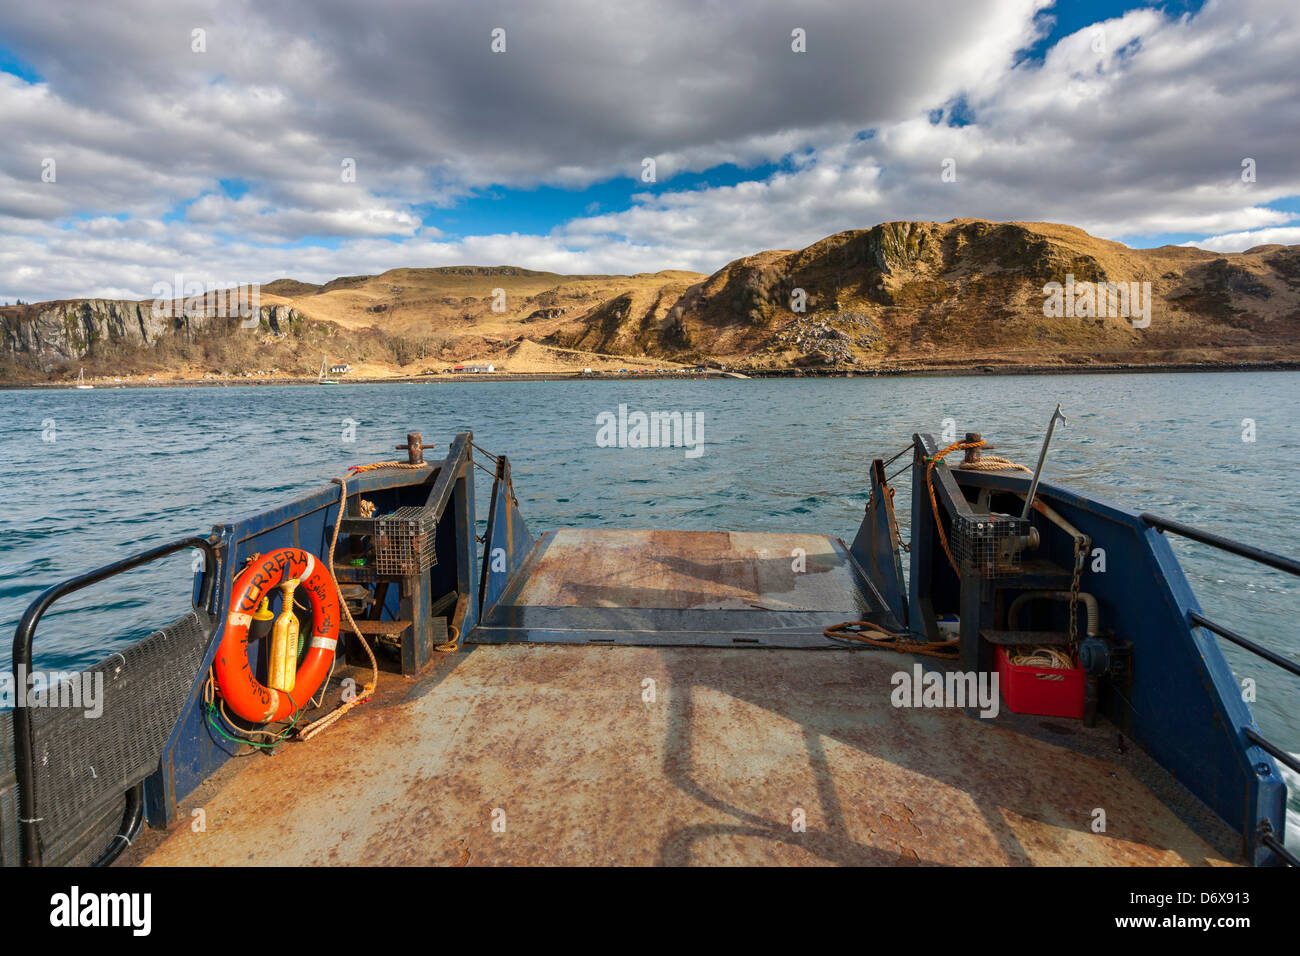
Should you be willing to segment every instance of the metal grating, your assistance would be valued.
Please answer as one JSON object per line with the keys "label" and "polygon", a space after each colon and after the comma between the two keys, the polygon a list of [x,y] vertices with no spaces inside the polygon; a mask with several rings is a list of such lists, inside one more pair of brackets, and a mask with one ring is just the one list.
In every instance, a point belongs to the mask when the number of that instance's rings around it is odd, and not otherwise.
{"label": "metal grating", "polygon": [[[122,818],[126,792],[157,769],[163,749],[184,705],[203,658],[211,628],[211,615],[196,610],[83,672],[71,672],[73,681],[102,674],[101,713],[96,717],[87,716],[85,706],[33,706],[36,809],[47,864],[85,864],[93,861],[114,837]],[[0,744],[7,767],[12,758],[12,713],[0,725],[8,730],[8,737]],[[0,799],[6,862],[10,862],[7,805]],[[56,702],[59,686],[35,695],[37,702]],[[62,704],[72,701],[64,681]]]}
{"label": "metal grating", "polygon": [[984,577],[1000,577],[1019,573],[1024,537],[1029,533],[1030,523],[1012,516],[997,514],[984,514],[975,516],[957,515],[952,522],[952,554],[961,567],[970,569]]}
{"label": "metal grating", "polygon": [[405,576],[424,572],[436,565],[436,517],[422,507],[402,507],[389,514],[378,518],[374,549],[374,572],[381,576]]}
{"label": "metal grating", "polygon": [[20,860],[18,838],[18,805],[13,746],[13,711],[0,712],[0,866],[17,866]]}

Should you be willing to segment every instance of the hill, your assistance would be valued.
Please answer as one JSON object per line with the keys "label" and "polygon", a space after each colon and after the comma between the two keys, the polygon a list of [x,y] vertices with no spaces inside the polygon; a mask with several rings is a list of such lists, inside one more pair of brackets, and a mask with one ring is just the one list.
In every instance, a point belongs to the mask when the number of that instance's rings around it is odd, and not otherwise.
{"label": "hill", "polygon": [[[518,371],[712,360],[756,372],[815,367],[889,370],[979,365],[1193,364],[1300,360],[1300,246],[1261,246],[1242,253],[1219,254],[1180,245],[1138,250],[1060,224],[959,219],[945,223],[893,222],[832,235],[802,250],[765,251],[733,261],[711,275],[672,271],[622,276],[554,274],[504,266],[394,269],[379,275],[340,277],[318,286],[283,277],[262,287],[259,329],[231,334],[231,323],[199,314],[158,319],[148,301],[70,300],[0,308],[0,376],[21,380],[66,376],[83,364],[91,371],[193,377],[271,372],[293,375],[313,374],[323,356],[380,374],[410,373],[474,358]],[[1065,287],[1066,308],[1044,309],[1050,282]],[[1090,295],[1100,283],[1114,283],[1126,296]]]}

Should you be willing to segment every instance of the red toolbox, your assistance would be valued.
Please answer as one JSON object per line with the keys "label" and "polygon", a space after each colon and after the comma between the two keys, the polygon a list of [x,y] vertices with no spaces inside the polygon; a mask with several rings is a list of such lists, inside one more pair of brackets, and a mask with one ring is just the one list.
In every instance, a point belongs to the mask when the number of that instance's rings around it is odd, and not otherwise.
{"label": "red toolbox", "polygon": [[1012,665],[1003,646],[997,647],[997,664],[1000,690],[1007,706],[1013,713],[1082,719],[1084,712],[1085,690],[1085,673],[1081,667],[1067,669]]}

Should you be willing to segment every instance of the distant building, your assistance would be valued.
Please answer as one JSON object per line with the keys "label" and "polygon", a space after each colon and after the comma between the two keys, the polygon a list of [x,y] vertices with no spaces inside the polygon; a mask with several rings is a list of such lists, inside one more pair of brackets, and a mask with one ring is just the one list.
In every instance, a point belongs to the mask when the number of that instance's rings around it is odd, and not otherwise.
{"label": "distant building", "polygon": [[469,373],[491,373],[495,371],[494,365],[490,364],[467,364],[469,365],[456,366],[455,371]]}
{"label": "distant building", "polygon": [[340,364],[336,365],[330,366],[329,373],[333,375],[341,375],[349,373],[353,368],[349,364]]}

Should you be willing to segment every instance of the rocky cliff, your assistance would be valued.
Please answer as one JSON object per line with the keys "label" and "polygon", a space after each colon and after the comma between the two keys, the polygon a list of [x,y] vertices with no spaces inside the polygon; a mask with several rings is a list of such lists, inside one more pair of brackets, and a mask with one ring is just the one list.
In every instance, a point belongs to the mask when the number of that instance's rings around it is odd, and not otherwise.
{"label": "rocky cliff", "polygon": [[[834,235],[800,251],[762,253],[737,260],[685,291],[670,305],[647,298],[603,304],[554,332],[550,342],[604,350],[634,334],[651,354],[699,353],[755,368],[797,365],[853,365],[907,362],[1014,361],[1194,361],[1255,351],[1262,360],[1300,357],[1300,247],[1263,246],[1238,254],[1219,254],[1182,246],[1137,250],[1058,224],[956,220],[946,223],[894,222]],[[1044,289],[1060,283],[1065,302],[1054,315]]]}
{"label": "rocky cliff", "polygon": [[[138,350],[154,349],[162,343],[193,343],[205,335],[237,329],[241,320],[209,314],[207,310],[155,310],[153,301],[86,299],[51,302],[0,308],[0,347],[12,366],[51,371],[60,366],[107,354],[123,355]],[[301,316],[289,305],[262,305],[259,310],[259,329],[274,335],[286,335]]]}

